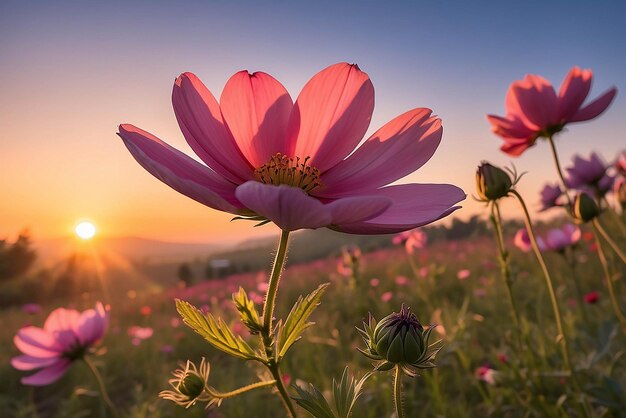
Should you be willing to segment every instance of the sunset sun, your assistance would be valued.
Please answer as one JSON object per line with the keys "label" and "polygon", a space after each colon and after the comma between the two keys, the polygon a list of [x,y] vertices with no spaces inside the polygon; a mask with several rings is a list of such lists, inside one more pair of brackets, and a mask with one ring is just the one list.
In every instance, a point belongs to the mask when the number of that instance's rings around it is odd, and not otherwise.
{"label": "sunset sun", "polygon": [[78,237],[84,240],[88,240],[94,237],[96,230],[96,226],[92,223],[87,221],[83,221],[78,224],[75,228],[75,232]]}

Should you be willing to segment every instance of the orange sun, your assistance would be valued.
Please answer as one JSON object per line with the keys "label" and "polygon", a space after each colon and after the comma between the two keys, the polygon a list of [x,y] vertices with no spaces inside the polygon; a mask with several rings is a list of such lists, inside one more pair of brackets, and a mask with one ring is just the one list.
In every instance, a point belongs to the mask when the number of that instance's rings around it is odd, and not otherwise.
{"label": "orange sun", "polygon": [[75,228],[75,232],[78,237],[84,240],[88,240],[94,237],[96,231],[96,227],[92,222],[84,221],[77,224]]}

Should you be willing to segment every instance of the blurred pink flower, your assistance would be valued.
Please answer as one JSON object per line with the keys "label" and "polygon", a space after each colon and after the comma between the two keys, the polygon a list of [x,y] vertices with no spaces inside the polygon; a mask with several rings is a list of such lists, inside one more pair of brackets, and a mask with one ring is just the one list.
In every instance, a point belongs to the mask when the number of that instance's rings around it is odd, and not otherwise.
{"label": "blurred pink flower", "polygon": [[592,152],[588,160],[579,155],[575,155],[571,166],[565,168],[568,174],[566,181],[569,188],[580,188],[589,185],[594,185],[604,177],[608,166],[597,153]]}
{"label": "blurred pink flower", "polygon": [[376,278],[372,278],[370,281],[370,286],[373,287],[377,287],[379,285],[380,281],[380,280]]}
{"label": "blurred pink flower", "polygon": [[418,273],[421,278],[424,278],[428,277],[429,272],[429,268],[427,267],[421,267],[418,271]]}
{"label": "blurred pink flower", "polygon": [[546,184],[540,193],[541,197],[541,206],[540,211],[544,211],[549,209],[553,207],[561,206],[561,202],[559,200],[563,194],[562,190],[558,184]]}
{"label": "blurred pink flower", "polygon": [[152,312],[152,310],[150,306],[142,306],[140,309],[140,314],[143,316],[150,316]]}
{"label": "blurred pink flower", "polygon": [[414,229],[409,231],[405,231],[393,237],[392,242],[397,245],[404,243],[406,250],[408,254],[413,254],[415,249],[419,249],[424,248],[427,242],[427,236],[424,232],[419,229]]}
{"label": "blurred pink flower", "polygon": [[33,315],[40,313],[42,311],[42,307],[39,304],[35,303],[27,303],[23,305],[22,306],[22,310],[23,312],[28,314]]}
{"label": "blurred pink flower", "polygon": [[476,369],[475,374],[478,379],[485,382],[490,385],[495,385],[497,372],[493,369],[487,364],[486,364]]}
{"label": "blurred pink flower", "polygon": [[464,280],[470,277],[471,273],[470,270],[466,269],[462,269],[457,272],[457,278],[460,280]]}
{"label": "blurred pink flower", "polygon": [[562,251],[567,247],[576,244],[581,238],[582,233],[580,228],[578,226],[568,223],[559,228],[551,229],[547,234],[545,238],[545,243],[546,249],[554,251]]}
{"label": "blurred pink flower", "polygon": [[151,327],[147,327],[131,326],[127,331],[128,335],[131,337],[131,341],[133,345],[137,346],[142,342],[140,341],[146,340],[152,337],[154,331]]}
{"label": "blurred pink flower", "polygon": [[474,296],[478,298],[480,298],[485,297],[487,293],[485,289],[483,288],[478,288],[474,290]]}
{"label": "blurred pink flower", "polygon": [[257,290],[262,293],[266,293],[268,289],[269,285],[267,282],[261,282],[257,284]]}
{"label": "blurred pink flower", "polygon": [[160,351],[165,354],[170,354],[174,352],[174,348],[172,345],[168,344],[164,344],[161,348]]}
{"label": "blurred pink flower", "polygon": [[405,286],[408,282],[408,278],[405,276],[397,276],[395,279],[395,283],[399,286]]}
{"label": "blurred pink flower", "polygon": [[109,322],[109,307],[98,302],[94,309],[89,309],[82,312],[72,309],[59,308],[52,311],[45,321],[43,328],[30,326],[20,329],[14,338],[14,344],[23,354],[11,359],[12,366],[17,369],[26,371],[42,369],[35,374],[22,378],[21,382],[26,385],[41,386],[53,383],[65,374],[73,361],[81,358],[87,351],[91,347],[103,337]]}
{"label": "blurred pink flower", "polygon": [[[530,238],[526,229],[522,228],[516,232],[514,239],[514,245],[519,249],[524,252],[530,252],[532,249]],[[546,245],[544,241],[541,237],[537,236],[536,238],[538,247],[542,251],[546,249]]]}
{"label": "blurred pink flower", "polygon": [[391,301],[393,297],[393,293],[390,291],[386,292],[384,292],[381,296],[381,301],[386,302],[387,302]]}
{"label": "blurred pink flower", "polygon": [[179,318],[177,317],[172,317],[170,320],[170,326],[173,328],[178,328],[181,324],[181,322]]}
{"label": "blurred pink flower", "polygon": [[368,128],[374,106],[374,89],[368,76],[355,65],[339,63],[322,70],[306,84],[294,104],[284,86],[267,73],[241,71],[233,75],[225,85],[219,103],[201,81],[192,73],[184,73],[175,80],[172,98],[175,115],[188,144],[206,165],[201,164],[147,132],[129,124],[119,125],[119,135],[135,159],[154,176],[179,192],[211,208],[256,220],[268,219],[285,231],[326,227],[346,233],[363,234],[395,233],[424,225],[444,217],[459,208],[454,205],[466,198],[464,192],[456,186],[444,184],[418,184],[388,185],[418,169],[430,159],[442,138],[441,120],[434,116],[430,109],[416,108],[397,117],[385,125],[355,150]]}
{"label": "blurred pink flower", "polygon": [[626,177],[626,150],[621,152],[614,165],[618,172],[621,176]]}
{"label": "blurred pink flower", "polygon": [[487,115],[487,117],[492,126],[492,131],[505,141],[500,150],[512,156],[519,156],[528,148],[534,145],[538,137],[549,137],[560,131],[569,123],[580,122],[590,120],[598,116],[607,109],[617,92],[615,87],[610,89],[591,102],[583,106],[591,87],[593,74],[591,70],[582,70],[578,67],[573,67],[564,80],[557,95],[551,83],[539,75],[528,75],[522,80],[518,80],[512,83],[507,93],[505,102],[506,110],[506,116]]}
{"label": "blurred pink flower", "polygon": [[599,300],[599,292],[595,291],[594,291],[587,293],[584,297],[584,302],[588,304],[594,304],[598,302]]}

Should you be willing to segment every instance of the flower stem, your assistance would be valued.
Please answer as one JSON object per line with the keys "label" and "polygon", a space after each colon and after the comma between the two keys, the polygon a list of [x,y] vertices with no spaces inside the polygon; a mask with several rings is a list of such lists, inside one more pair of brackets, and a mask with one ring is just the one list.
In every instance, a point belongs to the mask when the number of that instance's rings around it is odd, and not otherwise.
{"label": "flower stem", "polygon": [[622,311],[618,303],[609,269],[608,264],[600,238],[596,220],[593,221],[594,230],[594,235],[597,247],[597,251],[607,283],[611,304],[615,314],[623,328],[626,332],[626,317]]}
{"label": "flower stem", "polygon": [[265,329],[268,334],[271,334],[272,330],[272,324],[274,311],[275,301],[278,289],[279,282],[286,258],[289,238],[289,231],[282,231],[270,278],[268,289],[263,310],[263,324]]}
{"label": "flower stem", "polygon": [[403,409],[402,386],[402,379],[403,373],[401,368],[399,365],[395,365],[394,388],[394,401],[396,412],[397,418],[403,418],[405,417]]}
{"label": "flower stem", "polygon": [[114,417],[119,418],[120,415],[117,409],[111,400],[106,389],[103,379],[97,368],[91,361],[88,357],[84,356],[82,359],[88,367],[94,376],[98,384],[100,393],[103,400],[108,407],[111,411]]}
{"label": "flower stem", "polygon": [[267,381],[262,381],[251,384],[248,385],[229,392],[220,392],[207,388],[204,389],[209,395],[215,398],[225,399],[239,395],[248,391],[256,389],[265,387],[272,386],[277,382],[273,380]]}
{"label": "flower stem", "polygon": [[547,139],[550,145],[557,172],[560,179],[566,195],[568,202],[570,208],[572,208],[572,203],[571,198],[569,192],[569,188],[565,180],[559,160],[555,144],[552,136],[549,136]]}
{"label": "flower stem", "polygon": [[289,231],[282,231],[281,234],[269,282],[268,289],[263,310],[263,319],[262,342],[269,360],[265,363],[275,380],[274,384],[277,388],[289,417],[294,418],[297,416],[295,409],[282,379],[278,361],[275,355],[276,344],[272,326],[276,296],[280,279],[286,259],[289,237]]}
{"label": "flower stem", "polygon": [[600,223],[596,217],[592,222],[593,222],[594,229],[598,231],[617,255],[618,255],[624,264],[626,264],[626,257],[619,247],[611,238],[605,230]]}

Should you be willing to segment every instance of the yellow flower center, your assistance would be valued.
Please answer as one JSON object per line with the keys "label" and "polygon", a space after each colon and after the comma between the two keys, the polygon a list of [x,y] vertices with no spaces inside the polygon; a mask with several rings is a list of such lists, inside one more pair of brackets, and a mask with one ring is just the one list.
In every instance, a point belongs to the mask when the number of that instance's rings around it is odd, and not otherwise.
{"label": "yellow flower center", "polygon": [[309,193],[322,185],[320,178],[320,171],[316,168],[308,164],[310,157],[302,159],[299,157],[289,157],[281,153],[277,153],[265,164],[255,170],[255,176],[257,180],[265,184],[279,185],[283,184],[300,188]]}

